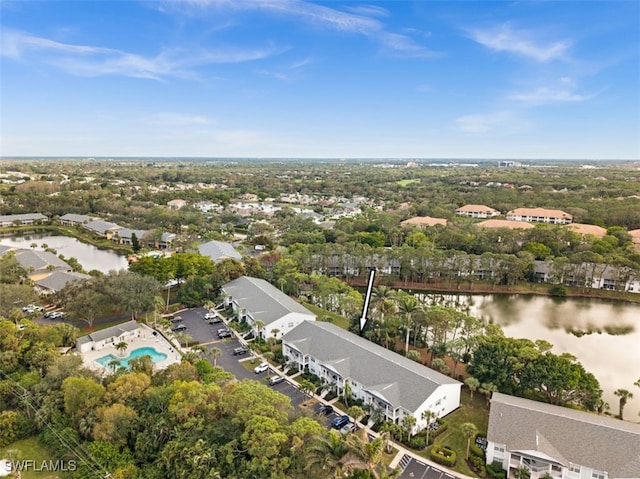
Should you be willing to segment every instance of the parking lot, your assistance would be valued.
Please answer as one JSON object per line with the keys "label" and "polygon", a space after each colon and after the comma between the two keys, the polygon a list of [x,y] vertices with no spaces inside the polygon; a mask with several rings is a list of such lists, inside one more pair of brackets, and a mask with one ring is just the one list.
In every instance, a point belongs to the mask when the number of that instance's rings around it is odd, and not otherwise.
{"label": "parking lot", "polygon": [[[216,364],[232,374],[238,379],[246,379],[263,380],[266,385],[267,379],[277,374],[272,370],[257,374],[253,373],[253,367],[259,364],[262,360],[256,357],[251,350],[242,355],[234,355],[234,349],[243,345],[234,332],[231,338],[219,339],[217,330],[225,327],[225,323],[208,324],[204,317],[207,312],[206,308],[196,308],[191,310],[185,310],[178,313],[187,329],[183,332],[199,343],[204,345],[207,349],[216,348],[221,351],[216,360]],[[288,396],[293,407],[298,408],[308,397],[290,382],[286,380],[280,383],[269,387]],[[245,367],[247,361],[251,364],[249,369]]]}
{"label": "parking lot", "polygon": [[433,466],[405,454],[398,466],[404,470],[398,477],[400,479],[457,479],[455,476],[448,472],[439,469]]}

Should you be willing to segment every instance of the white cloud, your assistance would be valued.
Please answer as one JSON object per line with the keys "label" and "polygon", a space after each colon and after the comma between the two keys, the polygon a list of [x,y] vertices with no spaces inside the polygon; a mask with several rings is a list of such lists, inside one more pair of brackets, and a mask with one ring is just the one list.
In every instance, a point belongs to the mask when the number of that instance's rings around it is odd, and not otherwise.
{"label": "white cloud", "polygon": [[477,134],[488,133],[494,131],[499,130],[503,133],[511,131],[513,126],[513,115],[507,111],[499,111],[487,114],[471,114],[458,117],[455,121],[459,129],[463,132]]}
{"label": "white cloud", "polygon": [[241,1],[227,0],[191,0],[183,3],[173,4],[181,9],[186,5],[196,6],[200,8],[215,8],[239,11],[258,11],[274,13],[286,17],[311,24],[319,28],[326,28],[347,33],[359,34],[371,38],[387,48],[400,54],[411,57],[429,57],[434,55],[427,47],[418,44],[409,36],[388,31],[385,25],[375,17],[388,16],[388,11],[376,6],[364,5],[351,8],[347,11],[342,11],[326,6],[298,0],[245,0]]}
{"label": "white cloud", "polygon": [[469,35],[473,40],[494,51],[514,53],[543,63],[555,60],[564,60],[571,45],[567,40],[554,41],[545,43],[539,42],[532,38],[533,36],[532,32],[521,30],[515,30],[507,23],[488,30],[473,29],[469,31]]}
{"label": "white cloud", "polygon": [[2,55],[18,60],[28,57],[34,61],[42,61],[78,76],[97,76],[110,75],[154,79],[158,80],[167,77],[195,78],[194,68],[210,64],[237,63],[263,59],[282,51],[271,44],[263,48],[249,49],[225,48],[215,49],[201,49],[197,51],[178,49],[161,51],[157,56],[149,57],[114,49],[82,45],[67,44],[6,29],[2,34]]}
{"label": "white cloud", "polygon": [[576,92],[576,85],[573,79],[569,77],[561,77],[555,82],[549,85],[543,85],[537,86],[526,91],[514,92],[508,95],[507,99],[534,106],[538,105],[554,103],[577,103],[589,100],[595,96],[594,94],[587,95]]}

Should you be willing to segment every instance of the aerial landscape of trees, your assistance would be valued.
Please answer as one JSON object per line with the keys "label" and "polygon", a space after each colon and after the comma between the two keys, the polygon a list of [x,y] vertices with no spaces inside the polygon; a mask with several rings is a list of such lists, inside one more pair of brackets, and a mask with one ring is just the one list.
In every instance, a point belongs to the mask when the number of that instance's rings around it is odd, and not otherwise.
{"label": "aerial landscape of trees", "polygon": [[[640,254],[627,231],[640,228],[640,202],[635,169],[619,162],[586,169],[574,164],[555,164],[537,168],[497,168],[494,164],[405,167],[399,163],[384,168],[369,162],[307,161],[189,161],[124,160],[116,162],[77,160],[3,161],[2,171],[21,171],[31,176],[28,181],[1,184],[0,214],[43,213],[53,222],[36,226],[8,228],[11,234],[39,231],[70,235],[109,249],[114,243],[91,236],[80,227],[57,226],[54,219],[68,213],[91,215],[129,227],[177,234],[171,255],[153,254],[139,243],[118,247],[132,257],[128,270],[91,273],[90,279],[72,282],[45,300],[37,295],[12,252],[0,258],[0,448],[22,438],[35,437],[58,457],[78,460],[79,468],[70,477],[147,478],[249,477],[262,478],[386,477],[384,457],[388,437],[412,445],[411,424],[389,425],[371,442],[364,434],[341,435],[322,426],[312,415],[293,408],[287,397],[256,381],[238,381],[216,364],[221,350],[192,351],[179,363],[157,372],[145,358],[133,361],[128,372],[114,365],[113,373],[102,376],[84,367],[78,356],[60,354],[59,348],[72,348],[78,336],[95,329],[98,318],[117,317],[155,324],[170,308],[216,305],[222,285],[243,275],[262,278],[309,307],[317,308],[318,318],[357,331],[364,301],[362,287],[371,268],[379,273],[370,304],[366,338],[463,382],[473,404],[479,396],[485,414],[494,391],[600,413],[605,412],[599,381],[570,354],[553,354],[552,344],[538,339],[506,337],[500,328],[472,316],[466,306],[446,301],[440,291],[484,291],[597,296],[589,279],[598,265],[614,269],[618,285],[640,276]],[[485,229],[476,227],[477,220],[456,216],[455,209],[466,204],[486,204],[503,212],[523,206],[563,209],[574,216],[574,222],[606,227],[604,236],[581,235],[559,225],[540,224],[530,229]],[[20,306],[44,301],[67,312],[67,323],[38,325],[21,313]],[[211,239],[233,242],[245,259],[214,262],[197,252],[197,246]],[[259,201],[282,208],[274,213],[246,215],[225,208],[245,195],[256,195]],[[487,432],[468,421],[456,431],[466,447],[458,455],[468,457],[474,434]],[[403,226],[401,222],[416,215],[448,219],[448,224],[429,227]],[[534,268],[541,260],[548,264],[551,284],[538,289]],[[373,415],[347,395],[341,399],[355,418]],[[617,417],[623,419],[624,408],[634,393],[620,385]],[[638,295],[619,288],[606,297],[633,302]],[[303,195],[310,204],[293,205],[281,201],[282,195]],[[267,338],[261,346],[278,361],[276,338]],[[165,205],[172,199],[186,199],[187,206],[175,210]],[[195,204],[209,201],[223,209],[204,212]],[[346,215],[344,205],[358,204],[359,212]],[[427,431],[423,448],[437,440]],[[83,268],[71,257],[69,264],[79,272]],[[313,382],[305,381],[300,388],[314,390]]]}

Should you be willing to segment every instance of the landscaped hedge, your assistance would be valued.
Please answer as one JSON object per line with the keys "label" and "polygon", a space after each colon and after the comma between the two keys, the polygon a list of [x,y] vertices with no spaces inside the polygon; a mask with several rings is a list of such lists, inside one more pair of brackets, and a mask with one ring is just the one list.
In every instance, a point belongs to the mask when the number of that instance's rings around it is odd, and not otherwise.
{"label": "landscaped hedge", "polygon": [[431,460],[443,465],[450,467],[454,466],[456,462],[456,452],[450,448],[446,446],[440,446],[432,448],[430,455]]}
{"label": "landscaped hedge", "polygon": [[502,464],[496,460],[490,464],[486,465],[486,470],[490,477],[497,479],[506,479],[508,473],[502,468]]}

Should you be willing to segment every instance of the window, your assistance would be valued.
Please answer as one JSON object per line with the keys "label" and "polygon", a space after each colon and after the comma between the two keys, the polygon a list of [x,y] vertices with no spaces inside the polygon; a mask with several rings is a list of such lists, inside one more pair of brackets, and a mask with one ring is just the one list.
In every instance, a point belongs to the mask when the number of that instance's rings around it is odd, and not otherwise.
{"label": "window", "polygon": [[572,472],[579,473],[581,472],[581,468],[580,465],[575,465],[577,464],[570,463],[569,467],[569,471]]}
{"label": "window", "polygon": [[500,445],[494,445],[494,450],[495,452],[499,452],[504,453],[505,451],[505,447]]}
{"label": "window", "polygon": [[606,477],[605,473],[603,472],[597,471],[593,471],[592,474],[592,479],[605,479]]}

